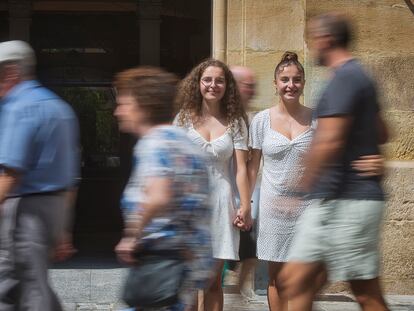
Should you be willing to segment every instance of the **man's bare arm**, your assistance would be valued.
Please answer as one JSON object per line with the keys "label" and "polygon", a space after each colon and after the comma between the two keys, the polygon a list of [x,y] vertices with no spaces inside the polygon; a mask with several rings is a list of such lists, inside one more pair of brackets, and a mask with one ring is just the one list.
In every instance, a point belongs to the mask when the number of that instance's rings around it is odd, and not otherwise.
{"label": "man's bare arm", "polygon": [[133,255],[133,253],[137,246],[137,242],[140,238],[142,231],[147,224],[156,216],[163,213],[170,203],[173,195],[172,187],[172,183],[170,179],[163,177],[152,177],[147,180],[147,185],[145,191],[145,203],[142,204],[142,211],[131,213],[126,220],[123,239],[116,246],[115,250],[119,259],[123,262],[130,264],[135,262]]}
{"label": "man's bare arm", "polygon": [[73,247],[73,238],[72,234],[73,228],[74,212],[76,201],[78,189],[77,187],[73,187],[65,192],[65,218],[64,229],[61,236],[58,240],[55,247],[53,255],[53,259],[56,261],[60,261],[65,260],[69,258],[78,251]]}
{"label": "man's bare arm", "polygon": [[[365,155],[352,162],[352,168],[358,171],[360,176],[364,176],[368,177],[373,176],[381,176],[384,174],[385,166],[385,158],[380,154],[373,155]],[[376,117],[376,125],[378,133],[378,144],[385,144],[389,139],[389,134],[388,129],[386,123],[382,117],[379,112]]]}

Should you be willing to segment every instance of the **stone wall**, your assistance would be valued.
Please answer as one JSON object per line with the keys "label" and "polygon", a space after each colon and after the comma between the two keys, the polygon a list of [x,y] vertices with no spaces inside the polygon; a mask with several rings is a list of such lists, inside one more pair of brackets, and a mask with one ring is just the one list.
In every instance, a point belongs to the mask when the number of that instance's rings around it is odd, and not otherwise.
{"label": "stone wall", "polygon": [[384,185],[388,195],[387,208],[383,232],[383,283],[388,293],[399,294],[414,294],[414,161],[410,162],[406,162],[390,161],[388,165],[386,177]]}
{"label": "stone wall", "polygon": [[[225,16],[225,27],[221,26],[221,34],[225,32],[227,40],[224,42],[224,54],[216,53],[213,45],[213,54],[220,57],[231,65],[242,65],[251,67],[256,73],[258,80],[258,94],[252,104],[252,109],[261,110],[274,104],[276,99],[273,83],[273,73],[275,65],[279,62],[284,52],[288,50],[298,53],[300,60],[304,61],[304,47],[305,1],[290,1],[278,0],[274,1],[234,0],[215,0],[213,6],[221,9],[218,15]],[[213,13],[213,43],[215,42],[214,35],[214,29],[217,25]]]}
{"label": "stone wall", "polygon": [[[392,159],[405,160],[414,160],[414,85],[412,79],[414,72],[414,15],[408,8],[403,0],[359,1],[349,1],[307,0],[306,5],[306,18],[310,17],[326,11],[339,10],[348,14],[355,24],[356,38],[353,48],[354,52],[371,71],[379,86],[381,103],[384,110],[384,115],[389,123],[393,139],[386,147],[387,156]],[[318,72],[312,73],[307,77],[312,81],[319,81]],[[309,63],[308,56],[305,63]],[[308,89],[308,93],[314,93]],[[311,101],[315,98],[311,96]]]}
{"label": "stone wall", "polygon": [[[310,17],[320,13],[334,10],[346,12],[355,24],[356,38],[352,51],[367,67],[378,83],[383,114],[389,125],[392,137],[390,143],[386,144],[384,149],[389,161],[385,183],[389,197],[383,236],[383,279],[387,293],[414,294],[414,168],[414,39],[414,16],[403,0],[359,0],[294,0],[290,1],[274,0],[214,0],[213,5],[213,55],[232,65],[243,65],[251,67],[256,72],[258,80],[258,94],[252,105],[252,110],[261,110],[274,104],[276,100],[273,84],[273,70],[285,50],[295,51],[304,62],[307,79],[304,100],[306,105],[313,106],[318,95],[326,80],[326,71],[312,65],[305,39],[305,23]],[[339,286],[330,288],[333,292],[344,288]]]}

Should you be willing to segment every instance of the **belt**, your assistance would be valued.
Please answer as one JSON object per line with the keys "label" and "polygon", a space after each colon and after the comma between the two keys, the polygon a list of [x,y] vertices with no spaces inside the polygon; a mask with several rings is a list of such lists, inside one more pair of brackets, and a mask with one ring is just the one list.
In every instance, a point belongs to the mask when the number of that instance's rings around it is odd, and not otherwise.
{"label": "belt", "polygon": [[13,195],[7,197],[9,198],[25,197],[34,196],[48,196],[59,195],[68,190],[64,189],[59,189],[61,190],[48,191],[42,192],[28,193],[17,195]]}

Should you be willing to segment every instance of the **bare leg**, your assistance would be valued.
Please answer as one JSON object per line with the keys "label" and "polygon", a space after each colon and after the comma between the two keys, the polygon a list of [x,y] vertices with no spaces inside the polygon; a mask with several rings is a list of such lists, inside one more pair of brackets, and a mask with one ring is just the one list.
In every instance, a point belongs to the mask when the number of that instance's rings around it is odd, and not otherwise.
{"label": "bare leg", "polygon": [[203,309],[199,310],[199,302],[198,295],[196,295],[194,303],[192,306],[186,306],[185,310],[183,311],[204,311],[202,310]]}
{"label": "bare leg", "polygon": [[281,297],[279,291],[277,280],[280,272],[285,264],[280,262],[268,262],[269,277],[268,292],[267,291],[268,298],[268,302],[270,311],[288,311],[288,301],[285,297]]}
{"label": "bare leg", "polygon": [[351,288],[354,294],[357,301],[361,307],[365,311],[389,311],[389,310],[383,297],[382,292],[378,278],[368,280],[356,280],[350,281]]}
{"label": "bare leg", "polygon": [[197,310],[200,311],[204,311],[204,291],[198,291],[197,300],[197,307],[198,305]]}
{"label": "bare leg", "polygon": [[220,260],[218,264],[217,273],[216,277],[213,279],[212,283],[209,288],[205,291],[204,298],[204,311],[223,311],[223,300],[222,277],[222,270],[224,265],[224,261]]}
{"label": "bare leg", "polygon": [[325,283],[326,281],[326,269],[322,263],[286,263],[279,275],[277,282],[279,286],[279,294],[283,297],[289,297],[291,304],[291,311],[312,311],[313,300],[316,294]]}
{"label": "bare leg", "polygon": [[239,290],[242,295],[248,298],[253,298],[254,296],[254,274],[256,262],[257,260],[254,258],[250,258],[242,261],[241,266],[239,281]]}

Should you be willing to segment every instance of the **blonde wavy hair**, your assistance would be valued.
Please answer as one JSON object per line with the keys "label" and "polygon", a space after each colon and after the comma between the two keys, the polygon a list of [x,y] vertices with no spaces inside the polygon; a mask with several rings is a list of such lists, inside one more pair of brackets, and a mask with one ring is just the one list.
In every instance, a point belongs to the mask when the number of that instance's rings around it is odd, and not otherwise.
{"label": "blonde wavy hair", "polygon": [[246,120],[247,118],[246,114],[240,100],[240,96],[236,82],[229,68],[221,61],[213,59],[207,59],[192,69],[192,70],[181,82],[178,89],[178,93],[176,99],[176,108],[179,114],[178,117],[178,125],[183,126],[191,121],[197,122],[202,116],[202,97],[200,87],[200,80],[205,70],[209,67],[218,67],[222,69],[224,73],[226,84],[226,89],[220,105],[222,115],[226,117],[229,129],[234,129],[240,119]]}

